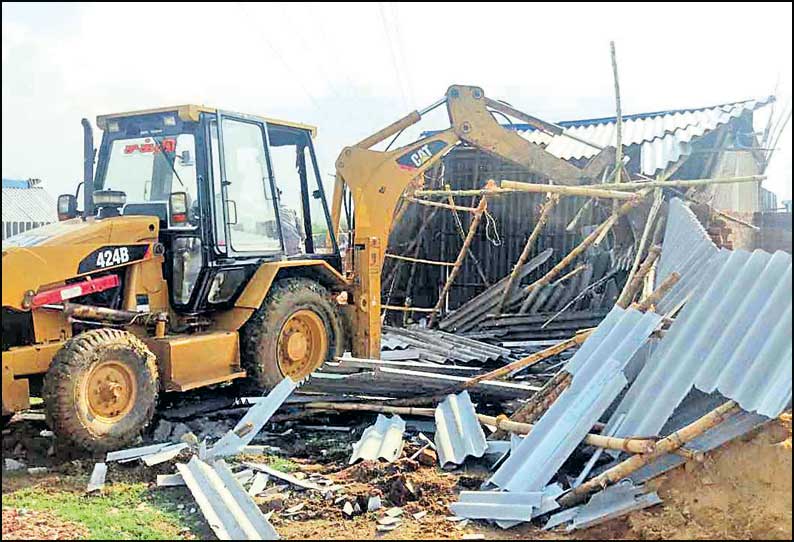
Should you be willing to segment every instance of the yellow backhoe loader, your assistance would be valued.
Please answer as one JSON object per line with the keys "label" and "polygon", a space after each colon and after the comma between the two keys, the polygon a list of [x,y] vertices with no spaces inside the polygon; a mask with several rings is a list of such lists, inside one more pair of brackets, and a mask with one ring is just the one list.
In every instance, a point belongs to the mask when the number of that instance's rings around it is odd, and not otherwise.
{"label": "yellow backhoe loader", "polygon": [[[58,197],[59,221],[5,240],[2,249],[2,416],[28,408],[31,394],[44,399],[48,422],[58,436],[86,449],[102,451],[130,444],[151,421],[160,392],[189,390],[245,378],[264,391],[288,376],[299,381],[348,348],[355,356],[377,358],[380,350],[380,272],[396,205],[406,188],[461,141],[512,161],[564,184],[598,176],[612,158],[604,151],[584,169],[574,168],[498,124],[491,111],[499,111],[557,135],[561,129],[485,97],[480,87],[451,86],[443,99],[421,112],[416,111],[356,145],[343,149],[339,157],[332,206],[328,208],[313,146],[314,127],[193,105],[99,116],[96,124],[103,132],[98,152],[94,149],[91,124],[84,119],[84,178],[76,193]],[[389,152],[370,148],[420,120],[423,114],[446,103],[451,128]],[[345,259],[339,251],[339,235],[349,236]],[[343,209],[352,228],[341,232]],[[82,211],[77,208],[82,186]]]}

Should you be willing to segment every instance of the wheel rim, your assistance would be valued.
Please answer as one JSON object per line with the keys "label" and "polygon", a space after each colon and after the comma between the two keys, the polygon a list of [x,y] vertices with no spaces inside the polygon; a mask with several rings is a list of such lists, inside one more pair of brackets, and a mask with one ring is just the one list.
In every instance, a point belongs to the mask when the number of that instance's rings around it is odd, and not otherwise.
{"label": "wheel rim", "polygon": [[135,375],[127,365],[119,361],[109,360],[100,363],[93,368],[88,376],[87,385],[88,408],[91,415],[96,418],[111,422],[116,421],[128,414],[135,403],[137,392],[137,383]]}
{"label": "wheel rim", "polygon": [[279,367],[282,373],[294,380],[300,380],[308,376],[324,362],[328,341],[324,324],[319,315],[310,310],[299,310],[290,316],[284,324],[280,333],[278,343]]}

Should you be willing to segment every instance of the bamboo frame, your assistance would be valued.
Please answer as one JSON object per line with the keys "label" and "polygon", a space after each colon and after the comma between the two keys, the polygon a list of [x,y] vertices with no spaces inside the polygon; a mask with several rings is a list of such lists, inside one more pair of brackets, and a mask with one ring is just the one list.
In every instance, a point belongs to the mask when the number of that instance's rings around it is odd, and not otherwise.
{"label": "bamboo frame", "polygon": [[599,188],[601,185],[591,185],[569,186],[530,183],[506,180],[500,181],[500,187],[522,192],[552,193],[567,196],[578,196],[609,199],[628,200],[636,198],[636,195],[629,192],[612,190],[606,190]]}
{"label": "bamboo frame", "polygon": [[[473,252],[469,252],[468,255],[474,263],[478,273],[481,279],[488,288],[490,285],[486,275],[483,270],[479,260]],[[462,241],[465,241],[466,234],[463,229],[461,221],[457,211],[453,211],[453,217],[455,221],[456,228]],[[454,197],[448,196],[448,203],[451,205],[455,205]],[[445,189],[450,189],[450,185],[445,185]]]}
{"label": "bamboo frame", "polygon": [[[633,285],[633,279],[638,270],[643,253],[653,225],[655,221],[663,200],[662,190],[657,188],[654,194],[654,201],[649,212],[638,244],[637,251],[627,278],[624,288],[619,297],[619,300],[623,300],[627,305],[633,297],[634,292],[631,292],[632,297],[627,299],[624,297],[629,295],[628,289],[629,285]],[[626,305],[620,305],[622,308]]]}
{"label": "bamboo frame", "polygon": [[655,306],[672,288],[680,279],[680,274],[676,272],[672,272],[659,286],[659,287],[648,296],[638,302],[631,305],[631,308],[644,312]]}
{"label": "bamboo frame", "polygon": [[445,297],[459,273],[469,248],[473,240],[482,217],[487,207],[487,197],[482,197],[477,207],[470,225],[466,238],[455,262],[451,272],[446,281],[439,296],[438,300],[430,317],[429,326],[432,327],[435,323],[437,314],[444,302]]}
{"label": "bamboo frame", "polygon": [[625,478],[656,459],[683,447],[686,443],[690,442],[710,429],[718,425],[741,409],[735,401],[728,401],[692,423],[656,442],[651,451],[643,454],[635,455],[579,486],[570,493],[562,497],[558,502],[565,507],[576,503],[588,494]]}
{"label": "bamboo frame", "polygon": [[529,236],[517,261],[511,272],[503,293],[496,310],[496,314],[501,314],[520,270],[529,258],[530,252],[548,219],[552,211],[559,201],[559,196],[551,195],[547,201],[542,205],[540,214],[538,220]]}
{"label": "bamboo frame", "polygon": [[[533,283],[525,287],[525,292],[529,295],[534,290],[538,290],[542,287],[548,284],[566,267],[581,254],[616,223],[618,219],[643,201],[650,191],[645,191],[640,193],[640,197],[624,203],[617,209],[612,214],[608,219],[596,228],[578,245],[545,275]],[[522,312],[527,303],[529,296],[522,306]]]}
{"label": "bamboo frame", "polygon": [[620,89],[619,84],[615,45],[614,41],[610,41],[610,53],[613,76],[615,94],[616,108],[616,141],[615,164],[615,182],[620,183],[623,169],[622,129],[622,115]]}

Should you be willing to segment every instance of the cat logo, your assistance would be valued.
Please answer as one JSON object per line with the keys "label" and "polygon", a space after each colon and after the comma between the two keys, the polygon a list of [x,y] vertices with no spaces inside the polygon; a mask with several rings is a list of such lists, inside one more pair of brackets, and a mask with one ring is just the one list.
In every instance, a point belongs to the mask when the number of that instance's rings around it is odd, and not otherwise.
{"label": "cat logo", "polygon": [[434,140],[415,149],[397,159],[398,166],[402,169],[413,171],[421,167],[437,154],[447,147],[446,142],[439,140]]}

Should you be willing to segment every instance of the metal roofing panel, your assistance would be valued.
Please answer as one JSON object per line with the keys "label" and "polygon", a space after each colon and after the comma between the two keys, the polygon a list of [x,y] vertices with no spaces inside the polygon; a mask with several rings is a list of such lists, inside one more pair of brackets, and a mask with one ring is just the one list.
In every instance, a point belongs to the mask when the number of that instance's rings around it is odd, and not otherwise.
{"label": "metal roofing panel", "polygon": [[684,307],[619,405],[607,427],[614,424],[614,419],[621,414],[626,414],[615,436],[656,435],[693,386],[707,393],[716,391],[737,402],[743,409],[774,418],[792,401],[792,344],[791,337],[792,315],[792,281],[791,256],[782,252],[771,254],[758,250],[751,253],[743,251],[732,251],[708,286]]}
{"label": "metal roofing panel", "polygon": [[10,188],[2,187],[2,222],[34,222],[49,223],[57,221],[56,204],[52,197],[41,187],[21,188]]}
{"label": "metal roofing panel", "polygon": [[526,522],[531,520],[533,516],[533,510],[541,506],[543,491],[529,492],[482,491],[462,491],[459,496],[459,501],[450,504],[450,508],[457,516],[467,518]]}
{"label": "metal roofing panel", "polygon": [[456,395],[448,395],[445,400],[436,407],[435,411],[436,433],[434,438],[439,461],[442,467],[450,463],[461,465],[467,456],[482,457],[488,446],[484,432],[480,424],[473,404],[467,391],[464,391]]}
{"label": "metal roofing panel", "polygon": [[404,446],[403,435],[405,428],[405,422],[397,414],[390,418],[379,413],[375,424],[366,428],[361,438],[353,447],[353,452],[348,464],[352,464],[360,459],[371,460],[384,459],[389,462],[396,460],[400,455]]}
{"label": "metal roofing panel", "polygon": [[385,339],[382,343],[382,349],[387,349],[417,347],[421,350],[438,355],[443,359],[467,363],[475,361],[479,362],[494,361],[511,356],[511,350],[442,331],[419,328],[400,328],[384,326],[382,335]]}
{"label": "metal roofing panel", "polygon": [[[691,152],[690,141],[740,116],[746,111],[753,111],[772,102],[773,97],[762,100],[750,100],[694,110],[664,112],[656,114],[636,115],[624,120],[622,128],[622,143],[624,147],[641,144],[640,161],[640,172],[650,175]],[[543,147],[549,152],[559,158],[570,160],[593,157],[600,151],[596,148],[564,136],[555,136],[533,129],[518,132],[526,139]],[[616,146],[616,120],[612,118],[568,123],[563,132],[602,147]]]}
{"label": "metal roofing panel", "polygon": [[217,442],[210,451],[211,457],[220,457],[239,453],[244,446],[248,445],[261,430],[270,418],[297,387],[297,384],[288,377],[286,377],[263,398],[249,409],[240,421]]}
{"label": "metal roofing panel", "polygon": [[566,522],[572,522],[566,530],[570,531],[590,527],[615,518],[662,502],[655,492],[645,493],[643,486],[636,486],[629,481],[623,481],[594,494],[586,504],[564,511],[551,517],[543,528],[547,530]]}
{"label": "metal roofing panel", "polygon": [[178,469],[207,521],[220,540],[275,540],[280,537],[261,512],[256,504],[239,483],[223,460],[216,461],[212,467],[194,456],[188,464],[177,464]]}
{"label": "metal roofing panel", "polygon": [[601,325],[585,343],[569,363],[574,375],[570,385],[544,414],[532,430],[488,481],[495,485],[511,491],[539,491],[550,480],[568,457],[585,437],[593,425],[619,394],[627,382],[622,370],[660,322],[661,316],[654,313],[642,313],[633,309],[624,310],[616,306]]}

